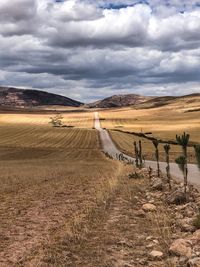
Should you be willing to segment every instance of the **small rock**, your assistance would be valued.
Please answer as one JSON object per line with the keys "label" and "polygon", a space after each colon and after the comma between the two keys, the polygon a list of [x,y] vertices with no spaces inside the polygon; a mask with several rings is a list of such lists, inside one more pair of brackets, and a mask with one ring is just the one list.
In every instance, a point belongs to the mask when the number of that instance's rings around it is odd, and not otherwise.
{"label": "small rock", "polygon": [[179,265],[181,266],[185,266],[186,262],[187,264],[188,258],[187,257],[183,257],[183,256],[179,258]]}
{"label": "small rock", "polygon": [[181,256],[189,258],[191,258],[192,253],[191,244],[186,240],[182,239],[178,239],[174,241],[170,247],[169,250],[170,253],[177,256]]}
{"label": "small rock", "polygon": [[146,245],[146,248],[152,248],[156,245],[153,243],[149,243],[151,244]]}
{"label": "small rock", "polygon": [[193,219],[189,218],[187,218],[179,220],[178,224],[182,231],[185,232],[193,232],[195,231],[195,227],[193,225]]}
{"label": "small rock", "polygon": [[170,194],[166,197],[166,202],[169,204],[173,204],[180,205],[187,202],[187,198],[184,193],[185,192],[183,192],[179,190],[176,191]]}
{"label": "small rock", "polygon": [[163,189],[163,183],[161,179],[159,178],[157,178],[153,180],[152,185],[151,185],[153,190],[155,190],[162,191]]}
{"label": "small rock", "polygon": [[195,257],[197,258],[190,259],[187,264],[187,267],[200,267],[200,257]]}
{"label": "small rock", "polygon": [[151,251],[149,255],[150,255],[150,256],[153,260],[162,259],[163,257],[163,253],[160,251],[152,250],[154,251]]}
{"label": "small rock", "polygon": [[155,191],[154,193],[153,191],[153,195],[152,193],[153,198],[159,199],[160,200],[163,195],[163,192]]}
{"label": "small rock", "polygon": [[200,241],[200,230],[196,230],[198,231],[195,231],[190,239],[194,244],[199,243]]}
{"label": "small rock", "polygon": [[139,210],[134,214],[139,217],[144,218],[146,215],[144,211],[144,210],[141,209]]}
{"label": "small rock", "polygon": [[147,203],[143,205],[142,208],[143,210],[147,212],[152,211],[156,211],[157,209],[155,205],[150,203]]}
{"label": "small rock", "polygon": [[151,204],[155,203],[156,202],[152,199],[150,199],[149,202]]}
{"label": "small rock", "polygon": [[150,236],[146,237],[146,240],[148,241],[153,239],[153,236]]}

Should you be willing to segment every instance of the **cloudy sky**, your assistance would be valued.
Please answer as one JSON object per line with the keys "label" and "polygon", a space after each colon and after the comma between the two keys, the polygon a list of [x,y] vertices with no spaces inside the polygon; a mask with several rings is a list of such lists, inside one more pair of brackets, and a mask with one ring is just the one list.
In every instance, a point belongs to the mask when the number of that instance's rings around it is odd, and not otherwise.
{"label": "cloudy sky", "polygon": [[145,95],[177,95],[200,92],[200,0],[145,0],[141,1],[133,0],[14,0],[0,0],[0,85],[30,88],[36,88],[62,94],[75,99],[88,102],[114,94],[129,93],[137,93]]}

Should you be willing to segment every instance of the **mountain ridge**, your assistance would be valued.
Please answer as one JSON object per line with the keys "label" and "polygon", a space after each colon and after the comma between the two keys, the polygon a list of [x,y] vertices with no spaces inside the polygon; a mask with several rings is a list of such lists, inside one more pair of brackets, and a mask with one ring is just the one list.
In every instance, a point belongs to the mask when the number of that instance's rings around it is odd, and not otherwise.
{"label": "mountain ridge", "polygon": [[78,107],[82,106],[84,108],[116,108],[132,106],[137,109],[143,109],[154,108],[163,106],[171,104],[175,101],[184,100],[195,102],[195,101],[199,102],[200,97],[200,93],[196,93],[180,96],[145,96],[137,94],[125,94],[113,95],[109,97],[96,101],[92,103],[85,104],[79,101],[58,94],[50,93],[45,91],[33,89],[24,89],[13,87],[0,86],[0,107],[4,109],[27,108],[47,106],[59,106]]}
{"label": "mountain ridge", "polygon": [[22,107],[20,108],[29,107],[34,107],[46,105],[60,105],[65,106],[78,107],[84,104],[80,102],[67,97],[56,94],[51,93],[39,90],[29,89],[23,89],[12,87],[0,86],[0,106],[11,107]]}

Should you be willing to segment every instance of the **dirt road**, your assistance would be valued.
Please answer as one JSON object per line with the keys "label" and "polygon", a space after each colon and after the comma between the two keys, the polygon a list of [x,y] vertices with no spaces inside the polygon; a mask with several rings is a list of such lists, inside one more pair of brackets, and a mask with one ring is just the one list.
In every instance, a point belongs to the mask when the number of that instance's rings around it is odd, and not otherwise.
{"label": "dirt road", "polygon": [[[99,117],[99,113],[95,111],[95,128],[99,131],[100,135],[100,138],[102,146],[103,151],[111,156],[116,159],[118,159],[120,154],[126,159],[130,161],[134,161],[134,158],[122,153],[117,148],[111,138],[107,130],[102,128],[100,122]],[[200,186],[200,172],[198,168],[195,164],[188,164],[188,179],[190,183]],[[170,169],[171,175],[179,179],[183,179],[183,177],[182,173],[176,163],[170,163]],[[145,164],[146,167],[151,167],[156,170],[156,162],[154,161],[146,161]],[[160,168],[163,173],[167,172],[166,171],[166,163],[164,162],[160,162]]]}

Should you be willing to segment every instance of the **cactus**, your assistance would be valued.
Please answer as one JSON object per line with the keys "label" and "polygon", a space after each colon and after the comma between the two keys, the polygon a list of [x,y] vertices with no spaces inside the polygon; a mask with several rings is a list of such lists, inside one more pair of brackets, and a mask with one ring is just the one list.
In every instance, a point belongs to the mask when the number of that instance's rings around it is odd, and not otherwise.
{"label": "cactus", "polygon": [[169,152],[171,148],[169,144],[165,144],[167,145],[164,145],[164,149],[166,154],[166,164],[167,162],[166,171],[168,182],[170,190],[171,188],[171,178],[170,171],[169,156]]}
{"label": "cactus", "polygon": [[187,158],[187,148],[189,141],[190,135],[184,132],[181,136],[176,135],[176,139],[178,144],[182,146],[183,154],[183,155],[176,159],[176,162],[179,166],[183,172],[184,178],[184,182],[185,194],[186,192],[188,181],[188,175]]}
{"label": "cactus", "polygon": [[158,150],[159,141],[155,139],[155,140],[152,141],[153,144],[155,148],[155,155],[157,163],[157,176],[160,177],[160,171],[159,156],[159,148]]}
{"label": "cactus", "polygon": [[197,160],[197,164],[200,170],[200,144],[198,145],[196,145],[194,146],[196,158]]}
{"label": "cactus", "polygon": [[135,157],[136,168],[137,167],[139,167],[138,160],[138,149],[136,141],[134,141]]}
{"label": "cactus", "polygon": [[176,135],[176,139],[179,145],[181,145],[183,147],[187,147],[189,142],[190,135],[185,133],[184,131],[183,135],[180,136]]}

